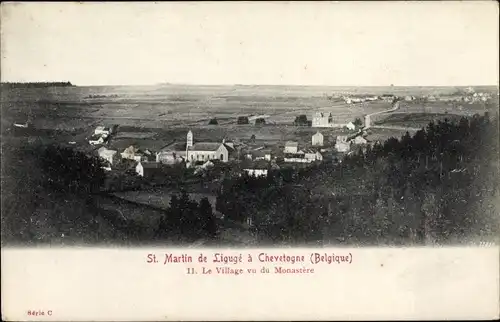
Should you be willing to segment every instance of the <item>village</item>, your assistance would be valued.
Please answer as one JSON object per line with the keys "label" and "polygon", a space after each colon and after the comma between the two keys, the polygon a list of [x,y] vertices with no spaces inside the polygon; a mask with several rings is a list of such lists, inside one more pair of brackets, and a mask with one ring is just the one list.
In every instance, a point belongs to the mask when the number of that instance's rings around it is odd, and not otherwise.
{"label": "village", "polygon": [[[136,175],[145,178],[152,178],[172,167],[177,166],[192,170],[194,174],[205,176],[221,165],[228,165],[235,169],[240,169],[239,175],[244,173],[256,177],[266,177],[269,170],[285,167],[302,167],[316,163],[325,162],[340,162],[343,156],[374,143],[367,140],[361,126],[350,122],[344,126],[347,134],[334,137],[325,137],[320,128],[310,138],[309,144],[300,145],[298,141],[286,141],[279,145],[263,144],[253,142],[252,139],[244,141],[239,139],[223,138],[218,142],[196,141],[195,131],[189,130],[186,134],[185,142],[175,142],[167,145],[158,151],[154,151],[137,145],[131,145],[121,151],[110,148],[113,135],[117,133],[119,126],[98,126],[88,140],[89,144],[95,147],[96,154],[103,162],[103,169],[112,172],[117,169],[123,169],[125,173]],[[125,163],[128,167],[122,168]]]}
{"label": "village", "polygon": [[[40,147],[44,157],[31,157],[32,161],[51,160],[67,165],[69,171],[84,171],[73,176],[78,183],[81,177],[101,180],[91,194],[92,202],[87,210],[102,225],[95,231],[126,243],[132,240],[150,241],[164,239],[170,242],[214,243],[234,245],[252,245],[256,243],[287,243],[286,238],[302,238],[300,229],[283,232],[282,228],[296,225],[291,221],[285,221],[280,214],[296,212],[301,226],[316,225],[305,213],[326,211],[359,212],[355,204],[351,204],[351,196],[362,200],[379,190],[352,166],[367,161],[364,157],[389,148],[403,136],[407,139],[434,121],[457,122],[463,117],[474,119],[474,114],[486,111],[495,104],[494,93],[486,95],[469,89],[457,95],[456,101],[450,101],[453,96],[441,94],[438,101],[414,91],[412,96],[391,94],[369,95],[339,94],[335,101],[319,96],[308,98],[307,105],[289,106],[288,99],[271,104],[271,98],[255,103],[258,108],[249,108],[244,100],[219,108],[207,106],[200,100],[187,107],[175,108],[164,102],[165,98],[155,98],[154,109],[136,97],[137,104],[129,104],[110,94],[96,102],[64,103],[72,108],[55,105],[41,105],[39,110],[50,110],[61,117],[49,122],[43,117],[20,111],[11,115],[5,134],[16,146]],[[194,205],[200,210],[209,213],[216,219],[216,241],[196,234],[192,236],[178,231],[167,233],[168,229],[184,229],[181,222],[166,224],[161,220]],[[90,159],[98,170],[81,168],[79,162]],[[455,167],[449,171],[451,175],[462,174],[464,167]],[[94,92],[82,91],[82,97],[95,97]],[[309,240],[314,243],[321,240],[321,236],[311,235]],[[50,162],[42,172],[53,171]],[[342,97],[365,100],[347,102]],[[64,231],[59,237],[66,240],[69,233]],[[474,98],[475,104],[465,104],[468,98]],[[383,168],[371,170],[382,176]],[[66,177],[65,173],[51,173],[56,176]],[[287,202],[296,202],[290,209]],[[26,163],[26,156],[18,158]],[[276,207],[271,212],[265,207]],[[75,128],[76,122],[85,122]],[[179,206],[179,197],[185,203]],[[373,168],[365,166],[362,171]]]}
{"label": "village", "polygon": [[[103,162],[103,169],[114,175],[121,174],[141,177],[145,180],[161,181],[161,175],[173,168],[183,168],[198,177],[210,177],[212,173],[228,172],[240,176],[245,174],[256,177],[266,177],[269,171],[284,168],[301,168],[324,162],[342,163],[342,158],[359,150],[363,151],[380,141],[369,137],[371,127],[381,127],[373,124],[375,118],[380,119],[401,108],[400,103],[416,101],[471,102],[491,100],[491,94],[478,92],[470,87],[454,95],[444,95],[440,97],[429,95],[419,97],[413,96],[405,96],[399,97],[393,94],[373,95],[336,95],[348,104],[379,101],[386,103],[387,109],[369,114],[346,123],[338,120],[331,112],[314,112],[310,121],[303,115],[298,116],[295,123],[300,122],[317,131],[309,137],[308,142],[293,140],[265,142],[261,140],[257,142],[254,134],[250,139],[223,136],[215,140],[198,140],[196,128],[186,130],[184,140],[175,140],[156,150],[143,147],[137,141],[120,150],[113,147],[113,138],[120,130],[119,125],[101,125],[96,127],[88,139],[88,143],[92,146],[95,153]],[[236,124],[248,124],[248,116],[239,116]],[[265,118],[250,116],[257,126],[260,122],[265,123]],[[328,132],[329,128],[341,129],[342,133],[332,134]],[[217,123],[216,119],[211,119],[208,124]],[[26,126],[24,123],[15,126]]]}

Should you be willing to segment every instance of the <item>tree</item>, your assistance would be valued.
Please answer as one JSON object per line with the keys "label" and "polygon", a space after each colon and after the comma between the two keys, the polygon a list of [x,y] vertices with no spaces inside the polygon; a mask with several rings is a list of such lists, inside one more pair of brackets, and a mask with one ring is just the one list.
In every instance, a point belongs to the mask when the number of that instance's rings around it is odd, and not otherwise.
{"label": "tree", "polygon": [[216,118],[212,118],[209,122],[208,124],[211,125],[218,125],[218,122]]}
{"label": "tree", "polygon": [[255,122],[255,125],[264,125],[266,122],[264,118],[257,118]]}
{"label": "tree", "polygon": [[101,160],[95,156],[89,156],[79,151],[74,150],[70,148],[61,147],[54,145],[51,145],[37,149],[38,158],[41,168],[48,177],[47,183],[54,189],[59,190],[68,190],[72,192],[83,193],[90,193],[98,191],[103,184],[105,179],[105,174],[103,169]]}
{"label": "tree", "polygon": [[306,115],[300,115],[296,117],[294,123],[295,126],[307,126],[309,123]]}
{"label": "tree", "polygon": [[363,124],[362,120],[360,118],[356,118],[354,122],[352,123],[356,126],[362,126]]}
{"label": "tree", "polygon": [[250,139],[251,142],[254,143],[255,143],[256,138],[255,134],[252,134],[252,135]]}
{"label": "tree", "polygon": [[216,237],[217,233],[217,226],[216,219],[212,211],[212,207],[207,197],[205,197],[200,201],[198,210],[199,212],[199,217],[201,221],[201,229],[202,229],[201,233],[205,236],[211,238]]}
{"label": "tree", "polygon": [[239,116],[237,120],[237,124],[241,125],[245,124],[249,124],[249,120],[247,116]]}

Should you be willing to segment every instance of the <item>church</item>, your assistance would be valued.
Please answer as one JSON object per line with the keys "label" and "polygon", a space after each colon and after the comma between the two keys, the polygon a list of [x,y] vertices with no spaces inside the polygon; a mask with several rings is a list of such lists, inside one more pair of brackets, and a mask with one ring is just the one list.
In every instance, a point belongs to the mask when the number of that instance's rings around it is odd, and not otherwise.
{"label": "church", "polygon": [[213,142],[194,142],[193,134],[190,130],[187,135],[186,146],[186,157],[188,162],[196,162],[200,161],[204,162],[210,160],[219,160],[222,162],[228,162],[230,154],[234,148],[231,142],[226,143],[224,139],[221,143]]}

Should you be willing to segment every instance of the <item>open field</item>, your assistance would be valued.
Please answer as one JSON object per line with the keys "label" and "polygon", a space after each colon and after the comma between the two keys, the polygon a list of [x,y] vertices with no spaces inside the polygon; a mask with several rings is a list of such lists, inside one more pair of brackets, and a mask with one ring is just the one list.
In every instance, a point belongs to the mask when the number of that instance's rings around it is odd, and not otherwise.
{"label": "open field", "polygon": [[440,101],[434,102],[419,103],[415,102],[401,102],[398,112],[403,113],[420,113],[443,114],[447,113],[450,114],[466,115],[471,116],[477,113],[482,114],[487,111],[492,111],[498,108],[498,102],[494,102],[484,103],[482,102],[466,103],[448,102]]}
{"label": "open field", "polygon": [[386,118],[379,121],[375,122],[376,125],[390,125],[417,128],[426,127],[431,121],[435,121],[439,120],[443,121],[446,119],[452,122],[457,122],[463,117],[468,115],[449,114],[429,113],[392,113],[388,114]]}
{"label": "open field", "polygon": [[407,132],[411,135],[412,135],[417,131],[413,130],[405,130],[394,128],[370,128],[368,131],[367,139],[374,142],[378,141],[382,143],[386,140],[390,138],[395,138],[399,139],[400,138]]}
{"label": "open field", "polygon": [[[384,110],[390,107],[389,103],[380,101],[349,105],[337,99],[328,99],[326,95],[341,94],[375,94],[392,93],[398,95],[436,95],[456,92],[456,87],[357,87],[259,86],[208,86],[164,85],[156,86],[76,87],[18,89],[2,90],[2,135],[47,137],[48,140],[66,144],[73,140],[79,148],[89,149],[87,139],[98,124],[118,124],[118,132],[109,143],[110,148],[122,149],[134,143],[143,148],[157,150],[174,141],[183,141],[188,130],[194,130],[195,141],[218,141],[224,138],[244,141],[255,135],[257,144],[281,145],[288,140],[297,140],[301,144],[309,143],[310,137],[317,129],[291,126],[295,117],[304,113],[310,120],[315,112],[332,112],[335,122],[345,123],[366,114]],[[452,114],[468,115],[498,109],[498,105],[445,103],[441,102],[421,103],[403,102],[398,113],[407,113],[411,116],[383,115],[372,121],[381,124],[418,127],[445,113]],[[266,126],[236,125],[237,116],[249,116],[266,115]],[[13,122],[23,122],[27,120],[37,130],[8,132]],[[343,132],[343,129],[320,129],[327,140]],[[220,125],[208,125],[208,121],[215,116]],[[498,92],[495,87],[482,89],[476,86],[476,90]],[[89,98],[90,95],[103,95],[98,98]]]}

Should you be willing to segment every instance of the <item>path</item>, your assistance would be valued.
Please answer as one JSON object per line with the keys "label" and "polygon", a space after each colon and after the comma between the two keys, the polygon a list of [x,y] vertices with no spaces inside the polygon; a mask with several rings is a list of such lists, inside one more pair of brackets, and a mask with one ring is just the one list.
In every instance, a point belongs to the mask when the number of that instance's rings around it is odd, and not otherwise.
{"label": "path", "polygon": [[395,111],[399,109],[399,102],[395,102],[392,108],[387,110],[377,112],[369,114],[365,116],[365,124],[364,128],[365,130],[372,127],[371,124],[371,116],[377,115],[380,114],[389,113]]}

